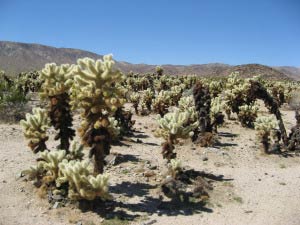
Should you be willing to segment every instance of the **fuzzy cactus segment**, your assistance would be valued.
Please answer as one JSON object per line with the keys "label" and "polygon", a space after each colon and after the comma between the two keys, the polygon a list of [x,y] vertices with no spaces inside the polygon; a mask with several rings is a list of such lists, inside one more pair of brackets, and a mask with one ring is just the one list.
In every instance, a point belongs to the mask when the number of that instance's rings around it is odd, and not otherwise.
{"label": "fuzzy cactus segment", "polygon": [[41,97],[46,97],[59,95],[64,93],[69,90],[72,85],[73,81],[72,77],[73,75],[73,71],[74,65],[64,64],[57,66],[55,63],[45,64],[44,70],[43,68],[40,73],[40,79],[45,82],[42,84],[42,88]]}
{"label": "fuzzy cactus segment", "polygon": [[34,108],[33,110],[33,114],[26,113],[26,120],[21,120],[20,123],[23,129],[24,134],[25,138],[29,139],[29,146],[32,150],[35,154],[36,153],[40,151],[44,151],[46,148],[46,144],[44,143],[48,140],[47,129],[49,128],[50,122],[46,110],[39,108]]}
{"label": "fuzzy cactus segment", "polygon": [[60,173],[60,177],[56,181],[57,188],[58,186],[59,188],[62,184],[67,182],[69,187],[68,192],[68,197],[73,200],[81,200],[79,199],[94,200],[97,196],[104,200],[111,198],[108,192],[108,175],[104,174],[99,174],[96,176],[91,175],[91,172],[88,166],[88,162],[84,161],[69,161],[65,160],[59,165]]}

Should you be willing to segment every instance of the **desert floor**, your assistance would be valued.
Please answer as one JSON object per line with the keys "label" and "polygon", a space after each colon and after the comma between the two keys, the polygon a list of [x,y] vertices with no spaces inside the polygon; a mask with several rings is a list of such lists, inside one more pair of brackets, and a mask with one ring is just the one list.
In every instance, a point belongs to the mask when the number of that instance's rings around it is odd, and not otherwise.
{"label": "desert floor", "polygon": [[[187,224],[191,225],[206,224],[226,224],[230,225],[245,224],[300,225],[300,156],[285,157],[278,155],[264,155],[260,149],[260,145],[256,139],[255,130],[244,128],[235,120],[226,121],[225,127],[219,128],[219,145],[207,148],[199,147],[187,139],[176,146],[178,158],[182,160],[184,167],[213,174],[222,178],[211,182],[214,188],[211,192],[208,202],[204,205],[198,203],[182,204],[171,204],[165,196],[161,201],[159,187],[166,164],[161,155],[161,144],[163,139],[153,137],[153,132],[157,127],[155,114],[147,116],[133,116],[136,121],[134,135],[124,141],[122,145],[113,146],[111,152],[116,156],[114,164],[105,169],[110,175],[111,191],[114,197],[114,201],[98,205],[91,208],[87,206],[69,205],[65,207],[55,208],[48,202],[47,198],[40,198],[37,190],[30,181],[26,181],[26,177],[20,177],[21,171],[34,164],[36,156],[30,151],[24,138],[20,126],[15,124],[0,124],[0,225],[11,225],[20,224],[24,225],[71,224],[142,224],[146,225],[155,224]],[[295,123],[294,112],[287,110],[281,110],[288,130]],[[49,141],[49,147],[54,147],[57,143]]]}

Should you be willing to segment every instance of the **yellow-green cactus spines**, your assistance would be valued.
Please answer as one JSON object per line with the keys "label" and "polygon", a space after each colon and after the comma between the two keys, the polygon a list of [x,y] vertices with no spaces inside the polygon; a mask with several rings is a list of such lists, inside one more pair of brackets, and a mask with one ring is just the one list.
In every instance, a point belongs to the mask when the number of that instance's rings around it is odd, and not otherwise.
{"label": "yellow-green cactus spines", "polygon": [[44,69],[40,72],[40,77],[44,82],[42,85],[41,97],[47,97],[49,100],[49,116],[51,120],[51,125],[56,129],[54,130],[59,130],[58,134],[55,136],[55,140],[60,139],[60,144],[57,148],[62,149],[69,150],[70,142],[73,138],[75,136],[75,132],[72,128],[72,123],[73,121],[70,104],[69,103],[70,99],[69,95],[70,89],[73,83],[73,73],[74,65],[65,64],[58,66],[54,63],[46,64]]}
{"label": "yellow-green cactus spines", "polygon": [[103,173],[104,161],[105,155],[109,154],[111,140],[113,139],[109,131],[110,123],[109,118],[117,109],[123,105],[125,101],[122,97],[123,96],[122,89],[116,83],[124,81],[124,76],[120,71],[113,69],[114,62],[111,55],[105,55],[102,60],[94,60],[89,58],[79,59],[77,65],[74,70],[74,83],[72,87],[72,103],[73,107],[78,107],[83,109],[82,116],[84,120],[80,126],[79,133],[82,138],[83,143],[91,148],[90,153],[90,157],[94,156],[95,160],[94,169],[95,173]]}
{"label": "yellow-green cactus spines", "polygon": [[257,130],[257,135],[259,138],[263,146],[264,151],[265,153],[269,153],[270,139],[270,137],[275,136],[276,136],[276,131],[278,128],[278,121],[277,121],[275,116],[273,115],[269,116],[261,116],[256,119],[254,123],[255,130]]}
{"label": "yellow-green cactus spines", "polygon": [[190,119],[191,115],[189,112],[183,112],[178,109],[175,109],[175,111],[170,113],[165,114],[163,118],[158,118],[159,129],[156,131],[155,135],[159,137],[163,137],[165,139],[165,143],[163,143],[163,151],[162,149],[163,158],[165,158],[169,160],[176,157],[176,155],[173,151],[174,149],[174,145],[177,141],[178,138],[187,138],[193,136],[193,131],[199,125],[198,121],[195,122],[191,124],[190,122],[191,118]]}
{"label": "yellow-green cactus spines", "polygon": [[94,200],[97,196],[104,200],[112,198],[111,197],[108,192],[108,175],[104,174],[99,174],[96,176],[92,176],[87,161],[71,161],[63,160],[59,165],[60,173],[60,177],[55,181],[58,188],[64,183],[68,182],[68,197],[73,200],[79,200],[83,199],[90,200]]}
{"label": "yellow-green cactus spines", "polygon": [[24,136],[29,140],[29,144],[28,145],[32,150],[35,154],[36,153],[40,151],[44,151],[47,147],[45,142],[48,140],[47,129],[49,128],[50,124],[50,120],[48,117],[46,110],[39,108],[34,108],[33,110],[33,114],[26,113],[26,120],[21,120],[20,123],[23,128]]}

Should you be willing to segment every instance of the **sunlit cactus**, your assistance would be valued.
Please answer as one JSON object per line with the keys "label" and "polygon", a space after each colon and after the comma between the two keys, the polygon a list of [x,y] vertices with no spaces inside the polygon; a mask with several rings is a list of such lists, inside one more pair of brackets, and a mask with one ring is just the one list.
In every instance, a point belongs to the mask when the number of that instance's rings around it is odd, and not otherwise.
{"label": "sunlit cactus", "polygon": [[225,104],[221,97],[220,96],[218,97],[212,98],[211,102],[210,115],[212,123],[213,128],[214,126],[214,131],[217,132],[217,127],[223,124],[224,122],[224,116],[222,112],[224,111],[224,106]]}
{"label": "sunlit cactus", "polygon": [[183,170],[182,166],[182,162],[180,160],[176,159],[171,159],[169,164],[168,165],[169,172],[173,178],[176,178],[176,176],[178,173],[179,172]]}
{"label": "sunlit cactus", "polygon": [[135,109],[135,114],[138,115],[138,108],[140,100],[141,95],[138,93],[132,93],[130,96],[130,101],[133,105],[134,111]]}
{"label": "sunlit cactus", "polygon": [[59,150],[49,151],[47,150],[39,154],[39,158],[36,166],[32,166],[27,170],[23,171],[24,174],[29,176],[31,179],[35,178],[41,180],[42,184],[49,184],[53,182],[58,178],[59,174],[59,163],[60,163],[65,159],[66,155],[66,151],[64,150]]}
{"label": "sunlit cactus", "polygon": [[29,141],[28,145],[32,150],[35,154],[36,153],[40,151],[44,151],[47,147],[45,142],[48,140],[47,129],[49,128],[50,124],[50,120],[46,111],[46,110],[39,108],[33,108],[33,114],[26,113],[26,120],[21,120],[20,123],[23,129],[24,135]]}
{"label": "sunlit cactus", "polygon": [[56,184],[58,188],[63,184],[66,183],[68,184],[68,197],[73,200],[79,200],[84,199],[89,200],[93,200],[97,197],[99,197],[103,200],[109,199],[111,198],[108,192],[108,175],[104,174],[99,174],[96,176],[91,176],[91,171],[88,165],[88,161],[71,161],[63,160],[59,165],[59,169],[60,177],[56,180]]}
{"label": "sunlit cactus", "polygon": [[148,88],[141,93],[142,95],[142,104],[144,104],[149,112],[151,112],[151,108],[152,102],[154,98],[154,93],[152,89],[150,88]]}
{"label": "sunlit cactus", "polygon": [[156,68],[156,72],[158,76],[162,76],[164,71],[162,67],[161,66],[157,66]]}
{"label": "sunlit cactus", "polygon": [[64,149],[68,151],[70,144],[70,140],[72,140],[75,135],[75,132],[72,128],[72,122],[73,120],[69,103],[70,99],[69,95],[70,89],[73,83],[73,73],[74,65],[64,64],[58,66],[54,63],[46,64],[44,69],[41,70],[40,74],[40,78],[43,82],[41,89],[41,98],[48,98],[50,102],[49,111],[49,116],[51,120],[51,125],[60,132],[55,136],[55,140],[60,139],[60,145],[57,147],[60,149]]}
{"label": "sunlit cactus", "polygon": [[257,130],[257,135],[263,145],[263,148],[265,153],[269,153],[270,139],[270,137],[274,137],[277,133],[278,125],[278,121],[277,121],[275,116],[273,115],[269,116],[261,116],[256,119],[254,123],[255,130]]}
{"label": "sunlit cactus", "polygon": [[246,104],[239,107],[239,111],[238,118],[242,125],[242,126],[252,128],[254,128],[254,121],[256,120],[258,111],[259,109],[258,105],[254,103],[255,104],[248,105]]}
{"label": "sunlit cactus", "polygon": [[74,83],[72,87],[72,102],[73,107],[77,107],[83,109],[82,116],[84,120],[81,124],[79,131],[79,133],[82,138],[83,143],[91,148],[90,153],[90,157],[94,156],[95,160],[95,165],[94,169],[95,173],[103,173],[104,159],[105,155],[109,154],[110,146],[112,139],[112,135],[109,128],[110,126],[109,116],[112,116],[117,109],[123,105],[125,101],[122,97],[122,90],[115,83],[123,81],[125,76],[119,71],[113,69],[114,62],[111,55],[105,55],[102,60],[94,60],[89,58],[79,59],[77,65],[74,70]]}
{"label": "sunlit cactus", "polygon": [[163,152],[162,150],[163,157],[169,160],[176,157],[176,155],[173,151],[174,149],[174,145],[177,141],[179,137],[180,138],[184,139],[193,136],[193,130],[199,125],[198,121],[197,121],[193,123],[189,123],[191,114],[187,112],[182,112],[178,109],[174,109],[176,111],[165,114],[164,117],[158,119],[159,128],[158,129],[155,134],[155,135],[159,137],[163,137],[165,139],[165,143],[163,145]]}
{"label": "sunlit cactus", "polygon": [[214,98],[218,96],[222,91],[222,81],[210,81],[209,83],[209,87],[212,98]]}
{"label": "sunlit cactus", "polygon": [[170,91],[162,91],[164,90],[160,91],[153,101],[152,103],[152,107],[154,111],[155,112],[159,114],[160,116],[164,116],[168,111],[168,109],[171,103],[171,95]]}

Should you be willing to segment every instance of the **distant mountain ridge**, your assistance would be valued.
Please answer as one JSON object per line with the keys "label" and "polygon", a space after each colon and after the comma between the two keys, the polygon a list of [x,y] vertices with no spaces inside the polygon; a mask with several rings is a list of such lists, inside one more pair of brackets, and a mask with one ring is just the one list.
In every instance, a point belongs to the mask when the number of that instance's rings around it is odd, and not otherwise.
{"label": "distant mountain ridge", "polygon": [[[89,57],[95,59],[102,58],[102,55],[87,51],[77,49],[65,48],[59,48],[37,44],[32,44],[4,41],[0,41],[0,69],[5,71],[9,75],[15,75],[22,72],[42,69],[46,63],[53,62],[58,64],[67,63],[76,63],[77,58]],[[291,79],[300,80],[300,68],[287,66],[273,67],[257,64],[247,64],[235,66],[218,63],[212,63],[208,64],[182,65],[162,65],[165,74],[182,75],[194,74],[201,76],[226,76],[234,71],[239,71],[242,77],[249,77],[260,74],[264,77],[272,79]],[[115,66],[125,73],[132,71],[135,73],[154,73],[156,65],[140,64],[134,64],[126,62],[117,61]]]}

